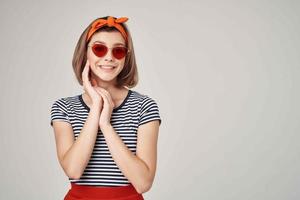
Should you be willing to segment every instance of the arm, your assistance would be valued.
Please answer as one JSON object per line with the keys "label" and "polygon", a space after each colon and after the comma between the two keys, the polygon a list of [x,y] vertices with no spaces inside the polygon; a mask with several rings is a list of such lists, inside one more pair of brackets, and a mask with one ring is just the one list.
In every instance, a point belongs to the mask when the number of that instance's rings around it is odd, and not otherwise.
{"label": "arm", "polygon": [[100,111],[102,108],[102,99],[100,95],[96,92],[95,81],[91,76],[89,60],[87,58],[85,66],[82,72],[82,76],[83,86],[85,91],[91,99],[92,103],[89,114],[79,135],[75,142],[74,139],[74,134],[71,126],[68,122],[69,121],[68,116],[66,104],[62,100],[59,107],[56,103],[53,105],[51,113],[52,119],[61,119],[66,122],[56,122],[53,125],[56,141],[58,158],[61,165],[68,177],[75,179],[79,179],[81,176],[89,161],[94,148],[97,136],[99,126],[98,122],[100,117]]}
{"label": "arm", "polygon": [[157,151],[157,141],[159,128],[159,124],[158,119],[139,126],[137,136],[138,134],[136,155],[133,154],[123,142],[122,140],[115,131],[113,127],[110,125],[103,127],[103,134],[106,140],[107,145],[114,160],[122,172],[132,184],[135,188],[139,194],[146,192],[151,188],[154,178],[156,169]]}
{"label": "arm", "polygon": [[66,122],[62,122],[54,121],[53,126],[55,134],[57,153],[59,161],[67,176],[74,179],[79,179],[87,165],[92,153],[96,139],[98,130],[98,122],[100,114],[99,109],[100,108],[96,107],[91,107],[89,114],[85,123],[76,141],[74,141],[74,137],[72,128],[70,124]]}

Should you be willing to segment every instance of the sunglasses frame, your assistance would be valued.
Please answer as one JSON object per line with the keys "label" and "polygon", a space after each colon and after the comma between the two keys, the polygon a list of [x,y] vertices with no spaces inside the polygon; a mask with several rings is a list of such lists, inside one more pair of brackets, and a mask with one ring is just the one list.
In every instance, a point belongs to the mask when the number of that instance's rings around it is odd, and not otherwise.
{"label": "sunglasses frame", "polygon": [[[92,52],[93,52],[95,56],[100,57],[98,56],[97,56],[93,50],[93,46],[98,45],[102,45],[106,47],[107,48],[107,52],[101,57],[104,57],[108,52],[109,50],[113,51],[111,49],[117,48],[120,47],[125,48],[127,51],[125,56],[119,59],[119,60],[123,59],[125,57],[129,54],[130,51],[127,47],[123,46],[118,46],[112,47],[110,48],[103,44],[99,43],[94,43],[89,45],[88,46],[88,47],[92,47]],[[113,54],[113,53],[111,54],[115,57],[114,58],[118,59],[119,58],[116,58]]]}

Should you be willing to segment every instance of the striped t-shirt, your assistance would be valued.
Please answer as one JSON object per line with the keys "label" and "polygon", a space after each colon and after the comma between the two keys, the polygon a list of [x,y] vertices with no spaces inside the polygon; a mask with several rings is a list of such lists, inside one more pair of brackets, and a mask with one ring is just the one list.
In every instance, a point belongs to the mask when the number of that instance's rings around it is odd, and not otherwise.
{"label": "striped t-shirt", "polygon": [[[140,124],[141,125],[154,120],[159,120],[159,124],[161,124],[161,119],[156,101],[147,95],[142,94],[136,91],[129,89],[126,97],[118,107],[114,108],[111,117],[111,124],[126,146],[136,155],[137,134],[137,130]],[[120,170],[114,161],[111,155],[102,132],[99,127],[97,137],[91,157],[80,179],[75,179],[69,178],[70,181],[80,185],[101,186],[124,186],[130,183]],[[75,140],[77,139],[86,120],[90,109],[85,103],[82,98],[82,94],[79,95],[57,99],[52,105],[51,110],[51,118],[50,125],[53,125],[52,121],[56,120],[63,121],[70,123],[73,129]]]}

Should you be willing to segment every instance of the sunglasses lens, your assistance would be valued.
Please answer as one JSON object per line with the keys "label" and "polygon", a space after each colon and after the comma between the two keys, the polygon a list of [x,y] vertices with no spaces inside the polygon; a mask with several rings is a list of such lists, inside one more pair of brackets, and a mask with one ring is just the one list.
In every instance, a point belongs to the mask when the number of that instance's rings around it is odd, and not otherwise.
{"label": "sunglasses lens", "polygon": [[95,55],[99,57],[103,57],[107,52],[107,47],[105,45],[99,44],[95,44],[92,48],[93,51]]}
{"label": "sunglasses lens", "polygon": [[[99,44],[94,44],[92,48],[92,50],[96,56],[101,57],[105,56],[108,50],[108,49],[105,45]],[[112,49],[112,53],[115,58],[120,59],[124,58],[126,56],[127,52],[127,48],[125,47],[115,47]]]}
{"label": "sunglasses lens", "polygon": [[126,56],[127,53],[127,49],[124,47],[114,47],[112,52],[114,57],[118,59],[121,59]]}

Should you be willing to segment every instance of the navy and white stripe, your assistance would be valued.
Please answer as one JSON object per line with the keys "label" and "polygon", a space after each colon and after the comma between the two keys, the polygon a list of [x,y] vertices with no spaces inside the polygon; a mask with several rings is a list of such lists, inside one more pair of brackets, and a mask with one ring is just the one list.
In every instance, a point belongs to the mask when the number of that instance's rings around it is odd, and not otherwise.
{"label": "navy and white stripe", "polygon": [[[129,90],[127,95],[122,104],[115,108],[113,110],[111,117],[111,123],[117,133],[129,149],[136,155],[137,133],[137,128],[141,125],[154,120],[159,120],[159,124],[161,124],[161,119],[158,106],[155,100],[148,96],[133,90]],[[105,139],[100,129],[99,129],[93,152],[89,162],[80,179],[73,179],[69,178],[70,181],[80,185],[103,186],[124,186],[130,183],[120,170],[114,161],[107,146]],[[82,98],[82,94],[74,96],[61,98],[57,100],[52,104],[50,125],[52,126],[54,120],[64,121],[70,123],[73,129],[75,140],[76,140],[87,118],[90,109],[84,102]]]}

